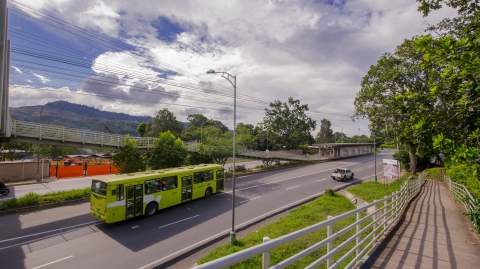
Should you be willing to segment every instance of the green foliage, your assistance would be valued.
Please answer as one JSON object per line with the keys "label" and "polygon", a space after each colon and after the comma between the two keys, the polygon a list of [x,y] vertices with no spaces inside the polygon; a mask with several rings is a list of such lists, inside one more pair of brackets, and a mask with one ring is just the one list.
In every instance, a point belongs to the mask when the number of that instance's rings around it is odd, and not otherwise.
{"label": "green foliage", "polygon": [[445,168],[437,167],[435,168],[431,168],[426,170],[428,174],[428,178],[433,179],[439,180],[443,180],[443,178],[446,172],[445,173]]}
{"label": "green foliage", "polygon": [[135,140],[131,139],[127,134],[124,140],[123,145],[117,153],[112,157],[112,161],[115,166],[119,169],[120,173],[124,174],[125,173],[131,173],[145,170],[145,164],[141,155],[138,147]]}
{"label": "green foliage", "polygon": [[410,158],[409,153],[403,150],[399,150],[393,154],[393,158],[401,162],[401,167],[406,170],[409,170],[410,168]]}
{"label": "green foliage", "polygon": [[325,194],[330,196],[334,196],[335,194],[334,190],[330,188],[329,188],[325,190]]}
{"label": "green foliage", "polygon": [[323,120],[322,118],[320,129],[316,136],[315,141],[317,143],[331,143],[335,142],[335,138],[333,134],[333,132],[331,128],[331,122],[328,120],[324,118]]}
{"label": "green foliage", "polygon": [[3,211],[11,209],[21,208],[39,205],[45,204],[58,203],[70,200],[74,200],[89,197],[90,193],[90,187],[83,189],[76,189],[72,190],[64,191],[51,192],[46,194],[40,195],[36,193],[30,192],[24,196],[19,198],[14,198],[4,201],[0,205],[0,211]]}
{"label": "green foliage", "polygon": [[459,184],[465,185],[470,192],[475,198],[480,199],[480,175],[478,165],[475,166],[467,164],[458,164],[452,165],[447,169],[447,175],[455,182]]}
{"label": "green foliage", "polygon": [[188,154],[187,150],[183,145],[183,143],[180,138],[177,138],[169,131],[163,132],[155,139],[154,144],[154,148],[152,156],[148,159],[148,165],[154,170],[173,167],[178,167],[183,165]]}
{"label": "green foliage", "polygon": [[199,148],[198,152],[203,155],[212,157],[213,158],[221,158],[233,156],[233,139],[229,139],[217,137],[209,137],[205,139],[204,140],[203,147]]}
{"label": "green foliage", "polygon": [[380,144],[379,148],[380,147],[381,148],[396,149],[397,149],[397,145],[395,144]]}
{"label": "green foliage", "polygon": [[[301,206],[291,211],[288,216],[282,218],[272,223],[268,224],[238,240],[239,245],[233,246],[228,243],[215,249],[199,260],[200,264],[219,258],[262,243],[264,235],[274,239],[287,234],[326,220],[328,215],[335,216],[351,210],[355,209],[354,205],[344,197],[338,194],[321,196],[312,202]],[[326,238],[326,227],[317,232],[310,234],[281,246],[271,251],[271,264],[276,264],[286,259],[316,243],[322,238]],[[304,268],[311,263],[326,253],[326,247],[316,251],[290,266],[289,268]],[[262,256],[258,256],[231,267],[234,268],[262,268]],[[334,232],[339,231],[355,221],[355,216],[335,223]],[[333,241],[333,247],[337,246],[355,233],[353,229]],[[345,254],[347,250],[343,249],[332,258],[336,260],[341,256]],[[350,260],[341,264],[340,267],[344,267]],[[363,226],[371,222],[369,219]],[[347,247],[353,247],[354,243]]]}
{"label": "green foliage", "polygon": [[183,129],[183,124],[177,120],[174,114],[165,108],[166,109],[159,110],[156,114],[152,119],[148,121],[146,128],[146,135],[149,137],[157,137],[160,133],[164,132],[169,131],[177,137],[182,133]]}
{"label": "green foliage", "polygon": [[136,130],[140,137],[145,137],[146,133],[147,124],[144,122],[140,123],[137,127]]}
{"label": "green foliage", "polygon": [[307,104],[301,105],[299,100],[294,100],[291,96],[287,102],[283,103],[279,100],[270,103],[270,108],[266,108],[264,120],[262,124],[264,128],[270,130],[269,134],[272,134],[273,137],[269,137],[270,140],[274,140],[276,145],[281,148],[285,147],[285,149],[297,149],[299,145],[306,143],[311,144],[314,140],[310,132],[316,128],[316,122],[304,113],[309,110]]}
{"label": "green foliage", "polygon": [[477,233],[480,234],[480,199],[476,198],[474,202],[474,210],[465,213],[465,214],[469,219],[472,223]]}

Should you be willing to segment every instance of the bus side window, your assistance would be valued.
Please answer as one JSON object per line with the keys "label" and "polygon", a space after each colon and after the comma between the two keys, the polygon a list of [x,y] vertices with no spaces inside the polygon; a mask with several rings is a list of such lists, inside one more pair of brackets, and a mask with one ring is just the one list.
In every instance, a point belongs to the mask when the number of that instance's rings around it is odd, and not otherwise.
{"label": "bus side window", "polygon": [[195,183],[200,183],[204,181],[203,178],[204,174],[203,176],[203,172],[195,172],[194,175],[194,183],[197,184]]}
{"label": "bus side window", "polygon": [[164,180],[166,184],[166,188],[167,190],[176,189],[178,186],[177,181],[177,177],[175,176],[171,177],[169,177],[162,179]]}
{"label": "bus side window", "polygon": [[124,186],[122,185],[117,185],[116,188],[116,197],[117,201],[120,201],[124,199]]}
{"label": "bus side window", "polygon": [[213,170],[209,170],[204,172],[205,177],[205,181],[209,181],[213,180]]}
{"label": "bus side window", "polygon": [[216,179],[219,180],[223,180],[224,178],[224,171],[222,170],[217,170],[216,173]]}
{"label": "bus side window", "polygon": [[145,194],[155,193],[157,190],[156,181],[157,183],[156,179],[151,179],[153,180],[146,180],[145,183]]}

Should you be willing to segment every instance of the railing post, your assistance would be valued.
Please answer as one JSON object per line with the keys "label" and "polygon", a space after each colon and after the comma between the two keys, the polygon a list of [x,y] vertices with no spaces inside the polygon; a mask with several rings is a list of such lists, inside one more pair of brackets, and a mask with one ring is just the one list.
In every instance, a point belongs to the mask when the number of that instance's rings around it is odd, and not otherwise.
{"label": "railing post", "polygon": [[[330,237],[333,233],[333,224],[329,224],[327,227],[327,238],[331,238]],[[327,255],[332,249],[332,241],[329,241],[327,244]],[[332,262],[332,258],[331,257],[327,259],[327,268],[329,268],[331,266]],[[329,221],[332,217],[333,216],[328,216],[327,218]]]}
{"label": "railing post", "polygon": [[400,212],[398,208],[399,200],[399,196],[400,190],[396,192],[395,193],[395,213],[394,211],[395,215],[395,219],[397,219],[399,215],[399,211]]}
{"label": "railing post", "polygon": [[39,140],[42,140],[42,124],[40,124],[39,127]]}
{"label": "railing post", "polygon": [[65,129],[66,128],[62,127],[62,142],[65,142]]}
{"label": "railing post", "polygon": [[[356,254],[356,258],[358,258],[360,250],[358,247],[359,243],[361,239],[360,235],[359,233],[361,229],[361,225],[359,221],[360,221],[361,217],[361,213],[359,212],[357,212],[356,217],[357,224],[356,227],[356,235],[357,233],[356,242],[356,247],[357,245]],[[357,209],[361,207],[359,206],[357,206]]]}
{"label": "railing post", "polygon": [[[384,208],[383,212],[384,216],[383,218],[384,228],[383,233],[385,234],[387,229],[387,225],[386,221],[387,219],[387,215],[386,215],[388,210],[387,209],[388,201],[387,203],[388,199],[385,199],[384,204]],[[387,196],[383,197],[385,198],[389,197]]]}
{"label": "railing post", "polygon": [[[376,234],[375,229],[376,231],[377,223],[376,212],[377,208],[376,204],[374,204],[373,209],[374,214],[373,215],[372,217],[374,225],[373,223],[373,241],[376,242],[375,238]],[[378,200],[374,200],[373,203],[376,203],[377,201]]]}
{"label": "railing post", "polygon": [[82,135],[82,144],[85,144],[85,130],[83,130]]}
{"label": "railing post", "polygon": [[[269,268],[270,266],[270,251],[267,251],[263,253],[262,268],[265,269]],[[270,241],[270,238],[268,237],[263,237],[263,243]]]}

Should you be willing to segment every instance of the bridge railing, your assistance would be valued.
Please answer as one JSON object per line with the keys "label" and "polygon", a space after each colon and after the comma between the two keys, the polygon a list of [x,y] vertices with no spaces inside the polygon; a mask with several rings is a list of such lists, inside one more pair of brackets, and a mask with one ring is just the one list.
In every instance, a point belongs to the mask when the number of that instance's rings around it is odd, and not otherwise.
{"label": "bridge railing", "polygon": [[[422,174],[418,179],[406,181],[400,190],[382,199],[369,204],[364,204],[356,209],[338,216],[334,217],[314,225],[272,240],[268,237],[264,237],[264,242],[258,245],[221,258],[198,266],[193,268],[199,269],[202,268],[214,269],[226,268],[259,255],[263,255],[263,268],[286,268],[315,251],[326,246],[326,254],[320,257],[305,268],[316,268],[325,262],[327,268],[336,268],[345,262],[349,262],[344,268],[351,268],[365,256],[365,255],[381,237],[385,235],[391,230],[392,226],[401,216],[401,214],[408,204],[420,190],[425,181],[426,175]],[[320,238],[317,243],[275,265],[270,265],[270,251],[285,244],[318,231],[323,228],[327,228],[327,234],[325,238]],[[352,216],[356,216],[356,221],[341,230],[337,232],[333,233],[333,226],[339,222]],[[353,229],[355,233],[337,246],[333,248],[332,242]],[[346,252],[342,257],[336,257],[335,261],[332,260],[334,255],[338,253],[345,248]],[[362,218],[360,213],[371,207],[371,212]],[[370,223],[365,223],[368,219],[373,219]]]}
{"label": "bridge railing", "polygon": [[[12,136],[16,137],[18,136],[36,138],[40,140],[45,139],[62,141],[63,142],[75,142],[83,144],[95,144],[103,146],[104,145],[122,147],[125,135],[119,135],[93,131],[70,128],[63,127],[52,125],[28,122],[20,121],[12,121]],[[130,137],[137,142],[138,148],[152,148],[153,142],[155,138],[149,137]]]}

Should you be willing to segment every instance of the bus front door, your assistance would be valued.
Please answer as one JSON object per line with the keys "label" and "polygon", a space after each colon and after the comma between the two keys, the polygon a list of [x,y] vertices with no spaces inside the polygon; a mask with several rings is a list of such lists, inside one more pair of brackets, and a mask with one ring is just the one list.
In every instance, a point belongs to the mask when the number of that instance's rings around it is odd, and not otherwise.
{"label": "bus front door", "polygon": [[190,175],[185,175],[181,177],[182,191],[182,202],[186,202],[192,200],[192,176]]}
{"label": "bus front door", "polygon": [[131,218],[142,214],[143,212],[143,185],[139,184],[139,185],[130,186],[126,186],[126,219]]}

